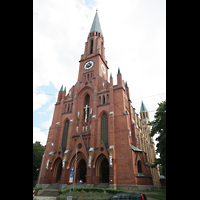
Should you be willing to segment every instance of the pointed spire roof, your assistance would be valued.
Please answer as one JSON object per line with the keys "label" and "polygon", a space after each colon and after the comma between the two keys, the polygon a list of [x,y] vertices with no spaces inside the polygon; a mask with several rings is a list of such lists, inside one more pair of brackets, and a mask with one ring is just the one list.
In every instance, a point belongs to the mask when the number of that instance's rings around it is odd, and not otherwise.
{"label": "pointed spire roof", "polygon": [[140,112],[145,111],[147,111],[147,109],[144,104],[142,100],[140,111]]}
{"label": "pointed spire roof", "polygon": [[121,74],[120,69],[118,66],[118,74]]}
{"label": "pointed spire roof", "polygon": [[92,26],[90,30],[90,32],[97,31],[97,32],[101,32],[103,35],[102,30],[100,25],[99,16],[98,18],[98,13],[97,10],[93,21],[93,22]]}
{"label": "pointed spire roof", "polygon": [[63,91],[63,84],[60,89],[60,91]]}

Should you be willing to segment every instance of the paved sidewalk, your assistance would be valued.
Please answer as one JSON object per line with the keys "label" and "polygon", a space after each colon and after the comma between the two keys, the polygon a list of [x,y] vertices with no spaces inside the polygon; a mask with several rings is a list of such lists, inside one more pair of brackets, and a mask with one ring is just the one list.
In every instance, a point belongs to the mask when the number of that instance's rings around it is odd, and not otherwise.
{"label": "paved sidewalk", "polygon": [[[34,200],[56,200],[56,197],[50,197],[40,196],[36,196],[35,195]],[[157,200],[157,199],[149,197],[147,197],[147,200]]]}
{"label": "paved sidewalk", "polygon": [[53,197],[43,196],[34,196],[34,200],[56,200],[57,197]]}

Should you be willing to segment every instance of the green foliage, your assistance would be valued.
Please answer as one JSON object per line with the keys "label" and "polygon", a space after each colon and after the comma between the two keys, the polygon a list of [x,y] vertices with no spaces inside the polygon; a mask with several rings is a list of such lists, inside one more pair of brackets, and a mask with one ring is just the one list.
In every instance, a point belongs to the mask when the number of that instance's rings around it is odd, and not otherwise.
{"label": "green foliage", "polygon": [[70,192],[70,188],[66,188],[61,190],[61,194],[65,194]]}
{"label": "green foliage", "polygon": [[70,192],[70,188],[65,189],[61,190],[61,192],[58,198],[60,200],[66,200],[68,195],[74,197],[71,199],[76,200],[83,200],[85,199],[90,200],[94,200],[107,199],[113,195],[113,194],[120,193],[133,192],[135,191],[131,191],[119,190],[112,189],[106,188],[108,189],[92,187],[89,187],[85,188],[74,188],[74,193],[72,187],[71,189],[71,194]]}
{"label": "green foliage", "polygon": [[154,115],[155,120],[152,121],[147,124],[152,126],[152,127],[150,135],[152,138],[155,134],[159,134],[159,135],[156,139],[158,142],[156,147],[157,147],[156,153],[160,153],[160,158],[156,159],[155,160],[153,165],[150,166],[153,168],[154,168],[158,165],[156,164],[161,164],[162,168],[162,172],[165,177],[166,177],[166,100],[158,104],[159,106],[156,111],[155,116]]}
{"label": "green foliage", "polygon": [[[106,192],[111,194],[122,193],[127,193],[127,191],[125,190],[121,190],[111,189],[107,188],[106,191]],[[128,191],[130,193],[135,191]]]}
{"label": "green foliage", "polygon": [[[61,193],[58,198],[60,200],[66,200],[68,195],[74,197],[71,199],[76,200],[85,200],[83,199],[91,200],[95,200],[106,199],[110,197],[112,195],[107,193],[106,193],[104,189],[102,188],[97,188],[90,187],[86,188],[74,188],[74,193],[72,187],[71,189],[71,194],[70,192],[66,193],[64,193],[68,191],[65,189],[61,190]],[[68,187],[67,189],[69,189]]]}
{"label": "green foliage", "polygon": [[[86,188],[74,188],[74,192],[79,192],[83,191],[88,192],[104,192],[104,189],[102,188],[88,187]],[[61,194],[64,194],[69,193],[70,189],[71,188],[65,188],[67,189],[62,189],[61,192]],[[73,191],[72,187],[71,190],[72,191]]]}
{"label": "green foliage", "polygon": [[118,190],[112,189],[107,188],[106,191],[107,193],[114,194],[118,193]]}
{"label": "green foliage", "polygon": [[41,162],[42,158],[43,155],[45,150],[45,146],[43,146],[39,143],[41,142],[37,142],[33,143],[33,187],[35,186],[36,182],[39,172]]}

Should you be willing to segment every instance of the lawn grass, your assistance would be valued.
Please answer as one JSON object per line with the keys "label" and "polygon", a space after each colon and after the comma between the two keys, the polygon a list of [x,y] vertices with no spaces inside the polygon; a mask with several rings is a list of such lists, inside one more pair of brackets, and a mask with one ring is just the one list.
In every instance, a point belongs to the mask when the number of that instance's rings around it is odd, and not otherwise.
{"label": "lawn grass", "polygon": [[66,200],[67,198],[67,196],[72,196],[72,199],[75,200],[85,200],[83,199],[92,200],[97,200],[106,199],[112,196],[114,194],[110,194],[106,192],[93,192],[89,191],[91,192],[81,191],[71,191],[71,195],[69,191],[69,193],[61,194],[59,195],[58,200]]}

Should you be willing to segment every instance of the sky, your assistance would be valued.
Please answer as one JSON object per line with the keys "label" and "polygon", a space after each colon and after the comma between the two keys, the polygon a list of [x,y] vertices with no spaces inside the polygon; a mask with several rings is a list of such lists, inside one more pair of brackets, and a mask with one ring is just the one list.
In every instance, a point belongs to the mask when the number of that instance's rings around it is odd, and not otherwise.
{"label": "sky", "polygon": [[45,145],[47,140],[49,127],[51,126],[54,109],[58,93],[63,83],[63,88],[66,87],[66,94],[78,80],[79,61],[84,51],[85,44],[97,9],[100,22],[104,38],[105,56],[108,63],[109,70],[109,74],[112,73],[114,85],[117,84],[117,74],[119,66],[122,75],[122,79],[127,82],[133,107],[136,108],[136,112],[139,114],[142,99],[149,113],[150,121],[154,120],[154,115],[159,103],[166,99],[166,0],[83,0],[34,0],[33,3],[33,142],[40,141],[42,145]]}

